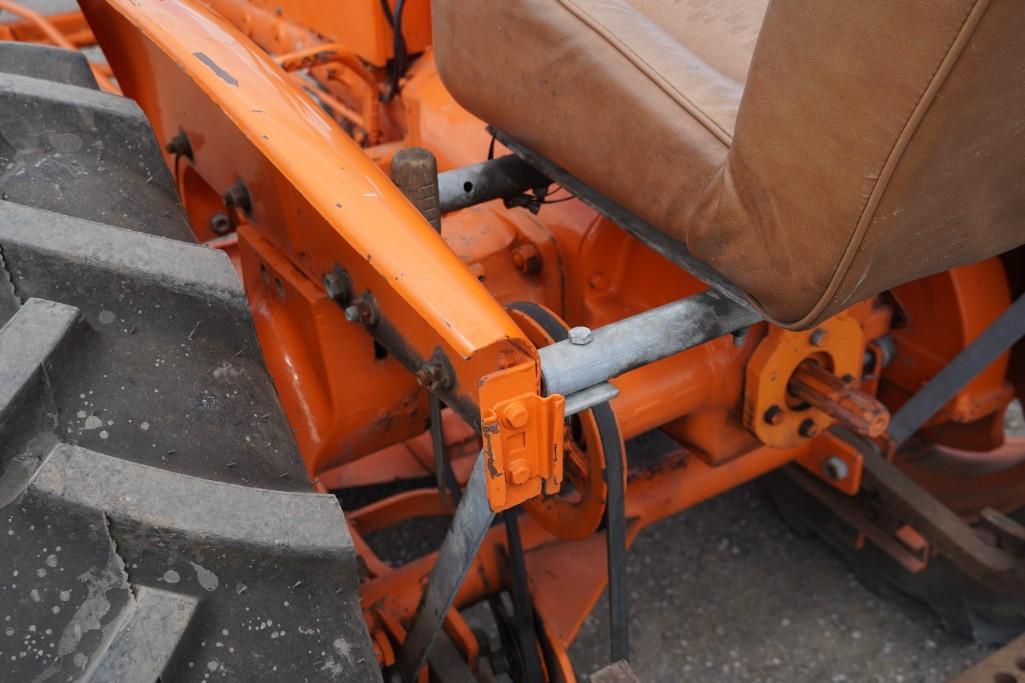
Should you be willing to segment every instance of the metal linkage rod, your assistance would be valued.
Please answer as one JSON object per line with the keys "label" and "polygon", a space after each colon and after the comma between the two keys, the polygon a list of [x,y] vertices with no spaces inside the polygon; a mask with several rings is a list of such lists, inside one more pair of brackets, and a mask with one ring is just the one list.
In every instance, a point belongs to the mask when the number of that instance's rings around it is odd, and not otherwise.
{"label": "metal linkage rod", "polygon": [[432,645],[485,536],[495,516],[491,510],[486,495],[486,479],[482,452],[477,459],[449,529],[443,542],[411,626],[398,653],[398,665],[403,681],[412,683],[427,659]]}
{"label": "metal linkage rod", "polygon": [[473,165],[444,172],[438,175],[441,214],[495,199],[519,195],[528,190],[547,187],[552,182],[526,162],[513,155],[508,155]]}
{"label": "metal linkage rod", "polygon": [[642,366],[751,325],[762,319],[756,311],[710,290],[624,319],[591,331],[581,328],[572,329],[569,339],[539,349],[544,386],[547,394],[560,394],[567,396],[602,383],[632,369]]}
{"label": "metal linkage rod", "polygon": [[894,414],[889,424],[889,432],[895,445],[899,446],[906,441],[962,389],[973,378],[1025,335],[1025,295],[1022,295],[973,341],[967,346]]}

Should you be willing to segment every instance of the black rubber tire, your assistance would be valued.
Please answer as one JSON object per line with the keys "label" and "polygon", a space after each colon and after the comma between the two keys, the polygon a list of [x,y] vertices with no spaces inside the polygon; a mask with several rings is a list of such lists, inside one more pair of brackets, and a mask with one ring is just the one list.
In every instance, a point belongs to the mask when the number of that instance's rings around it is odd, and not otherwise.
{"label": "black rubber tire", "polygon": [[242,286],[225,254],[180,240],[192,238],[149,125],[134,102],[98,91],[80,54],[5,43],[0,46],[0,331],[0,680],[176,681],[181,680],[381,680],[359,602],[357,556],[336,498],[313,492],[260,355]]}

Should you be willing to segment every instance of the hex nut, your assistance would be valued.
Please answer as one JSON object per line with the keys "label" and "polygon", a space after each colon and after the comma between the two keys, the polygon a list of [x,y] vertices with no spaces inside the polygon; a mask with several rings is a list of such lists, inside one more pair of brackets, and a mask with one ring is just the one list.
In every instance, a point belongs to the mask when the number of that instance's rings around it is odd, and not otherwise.
{"label": "hex nut", "polygon": [[525,461],[520,458],[511,462],[508,466],[506,472],[507,481],[511,484],[516,485],[520,485],[524,483],[529,479],[530,471]]}
{"label": "hex nut", "polygon": [[815,436],[819,433],[820,429],[817,423],[812,418],[807,418],[799,425],[799,433],[801,437],[807,438],[811,438]]}
{"label": "hex nut", "polygon": [[588,345],[593,339],[593,333],[591,329],[585,326],[577,326],[569,329],[568,334],[568,338],[571,344],[578,345]]}
{"label": "hex nut", "polygon": [[331,270],[324,275],[323,281],[326,293],[337,302],[344,304],[348,304],[352,298],[352,286],[351,279],[346,271],[336,264]]}
{"label": "hex nut", "polygon": [[215,234],[219,235],[223,235],[230,231],[231,225],[229,217],[224,213],[219,212],[212,215],[209,221],[210,230]]}
{"label": "hex nut", "polygon": [[526,426],[529,420],[529,412],[522,402],[516,401],[509,405],[503,412],[503,424],[510,429],[521,429]]}
{"label": "hex nut", "polygon": [[822,468],[824,476],[831,481],[841,481],[847,478],[849,471],[846,462],[841,458],[837,456],[829,456],[823,463]]}
{"label": "hex nut", "polygon": [[512,259],[514,264],[518,270],[524,273],[533,273],[538,272],[541,268],[541,257],[536,247],[532,244],[524,244],[515,248],[512,253]]}
{"label": "hex nut", "polygon": [[776,426],[782,423],[785,416],[784,411],[777,405],[772,405],[764,412],[763,417],[764,421],[768,424]]}

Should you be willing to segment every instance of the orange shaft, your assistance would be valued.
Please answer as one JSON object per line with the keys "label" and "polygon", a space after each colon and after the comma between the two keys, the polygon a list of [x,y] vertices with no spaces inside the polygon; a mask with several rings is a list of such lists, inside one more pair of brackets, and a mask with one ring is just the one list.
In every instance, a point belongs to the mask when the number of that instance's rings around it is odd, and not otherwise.
{"label": "orange shaft", "polygon": [[791,395],[826,413],[845,426],[860,434],[871,437],[880,436],[886,429],[889,422],[889,413],[885,406],[872,396],[857,390],[839,378],[815,361],[807,360],[800,365],[792,377],[788,388]]}

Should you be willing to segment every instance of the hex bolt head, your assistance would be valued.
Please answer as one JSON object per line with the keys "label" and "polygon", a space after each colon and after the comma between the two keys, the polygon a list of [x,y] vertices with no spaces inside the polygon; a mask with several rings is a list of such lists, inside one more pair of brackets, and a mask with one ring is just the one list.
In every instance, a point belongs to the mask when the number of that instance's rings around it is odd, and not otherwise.
{"label": "hex bolt head", "polygon": [[180,130],[166,145],[166,149],[169,153],[180,156],[184,156],[193,160],[193,152],[191,144],[187,135],[184,130]]}
{"label": "hex bolt head", "polygon": [[379,321],[379,315],[376,301],[370,292],[366,292],[361,295],[350,305],[344,309],[346,320],[355,323],[360,323],[369,327],[375,326]]}
{"label": "hex bolt head", "polygon": [[530,471],[525,461],[520,458],[511,462],[508,466],[506,472],[507,481],[511,484],[516,485],[524,484],[529,479]]}
{"label": "hex bolt head", "polygon": [[812,346],[819,347],[824,344],[827,336],[827,331],[819,327],[811,333],[809,340]]}
{"label": "hex bolt head", "polygon": [[252,209],[252,205],[250,195],[246,186],[240,179],[234,184],[228,190],[222,197],[223,203],[229,208],[238,209],[249,215]]}
{"label": "hex bolt head", "polygon": [[351,279],[346,271],[336,264],[331,270],[324,275],[323,281],[326,293],[334,300],[341,304],[346,305],[352,300],[352,284]]}
{"label": "hex bolt head", "polygon": [[846,462],[841,458],[837,456],[829,456],[823,463],[822,468],[824,476],[829,480],[834,482],[841,481],[847,478],[849,471]]}
{"label": "hex bolt head", "polygon": [[591,329],[585,326],[577,326],[569,329],[568,334],[568,338],[571,344],[578,345],[588,345],[593,339],[593,333]]}
{"label": "hex bolt head", "polygon": [[521,429],[526,425],[529,420],[529,412],[522,402],[516,401],[509,405],[504,411],[502,421],[505,426],[512,429]]}
{"label": "hex bolt head", "polygon": [[807,438],[811,438],[817,435],[820,430],[816,422],[810,418],[806,418],[801,424],[799,428],[799,433],[801,437]]}
{"label": "hex bolt head", "polygon": [[771,425],[776,426],[782,423],[785,416],[784,411],[777,405],[772,405],[767,409],[763,415],[763,418],[766,423]]}
{"label": "hex bolt head", "polygon": [[542,265],[540,255],[536,247],[532,244],[524,244],[515,248],[512,253],[512,259],[514,264],[518,270],[524,273],[534,273],[539,271]]}

